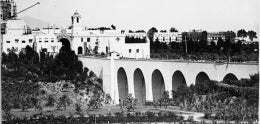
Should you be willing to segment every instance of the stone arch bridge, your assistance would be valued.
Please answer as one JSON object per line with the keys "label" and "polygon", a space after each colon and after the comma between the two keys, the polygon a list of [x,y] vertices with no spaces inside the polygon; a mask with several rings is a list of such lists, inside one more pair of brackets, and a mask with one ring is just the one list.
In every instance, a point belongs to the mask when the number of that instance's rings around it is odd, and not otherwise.
{"label": "stone arch bridge", "polygon": [[137,98],[139,102],[147,101],[151,101],[160,97],[165,90],[170,92],[177,89],[181,84],[185,84],[190,85],[196,83],[204,82],[206,80],[213,80],[220,81],[228,79],[234,79],[249,78],[251,75],[259,72],[258,63],[224,63],[202,62],[198,62],[171,60],[141,60],[119,59],[96,58],[86,57],[78,57],[82,62],[84,67],[87,67],[95,73],[99,77],[103,79],[103,88],[106,94],[110,94],[114,103],[117,104],[119,103],[119,99],[125,99],[130,92],[133,96],[133,97]]}

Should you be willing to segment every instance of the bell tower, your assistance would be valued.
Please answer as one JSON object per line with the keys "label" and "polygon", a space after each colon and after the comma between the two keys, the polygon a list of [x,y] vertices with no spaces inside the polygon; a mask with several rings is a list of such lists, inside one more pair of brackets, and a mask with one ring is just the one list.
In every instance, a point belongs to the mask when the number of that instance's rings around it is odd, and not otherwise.
{"label": "bell tower", "polygon": [[80,15],[76,10],[73,15],[72,17],[71,15],[72,25],[73,26],[75,26],[80,24],[81,15],[80,17]]}
{"label": "bell tower", "polygon": [[76,10],[72,16],[71,15],[71,20],[72,26],[71,24],[72,28],[72,33],[75,34],[79,34],[82,30],[81,20],[81,16]]}

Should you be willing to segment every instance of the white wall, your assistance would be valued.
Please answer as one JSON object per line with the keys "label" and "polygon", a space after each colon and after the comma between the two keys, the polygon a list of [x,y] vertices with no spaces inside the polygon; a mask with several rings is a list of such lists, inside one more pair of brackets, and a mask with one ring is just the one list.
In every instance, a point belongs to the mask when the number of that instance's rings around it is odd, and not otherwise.
{"label": "white wall", "polygon": [[23,49],[21,48],[25,48],[28,45],[32,47],[33,45],[33,43],[35,39],[34,40],[34,35],[9,35],[5,34],[4,36],[3,34],[3,52],[8,53],[8,49],[12,49],[13,48],[17,50],[15,51],[17,54]]}
{"label": "white wall", "polygon": [[23,21],[25,20],[8,20],[6,26],[6,34],[9,35],[23,35],[25,32],[27,28],[27,26],[25,22]]}
{"label": "white wall", "polygon": [[57,36],[53,34],[38,34],[40,35],[36,35],[36,40],[37,52],[41,52],[42,49],[47,49],[47,52],[55,53],[59,52],[60,48],[62,47],[62,43],[57,41]]}

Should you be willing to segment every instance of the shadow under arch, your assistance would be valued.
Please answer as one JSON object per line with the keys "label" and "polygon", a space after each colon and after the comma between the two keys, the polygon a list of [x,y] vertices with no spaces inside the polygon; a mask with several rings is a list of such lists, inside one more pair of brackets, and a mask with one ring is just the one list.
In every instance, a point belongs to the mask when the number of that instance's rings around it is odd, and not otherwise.
{"label": "shadow under arch", "polygon": [[223,82],[226,82],[232,80],[233,81],[237,81],[239,79],[232,73],[228,73],[228,75],[227,73],[223,79]]}
{"label": "shadow under arch", "polygon": [[206,82],[204,81],[210,81],[210,79],[206,73],[205,72],[201,72],[197,74],[199,75],[196,76],[195,85],[201,84]]}
{"label": "shadow under arch", "polygon": [[175,92],[178,88],[179,87],[182,85],[183,85],[187,86],[185,78],[182,72],[178,70],[177,71],[176,70],[172,76],[172,90],[175,90]]}
{"label": "shadow under arch", "polygon": [[156,101],[157,100],[160,98],[161,98],[162,95],[165,90],[165,85],[163,77],[161,72],[157,69],[153,71],[152,76],[152,89],[153,97]]}
{"label": "shadow under arch", "polygon": [[146,88],[144,76],[141,70],[142,69],[137,68],[136,70],[135,68],[134,75],[134,87],[135,97],[138,101],[138,103],[144,103],[146,99]]}
{"label": "shadow under arch", "polygon": [[127,76],[125,71],[124,68],[120,67],[117,72],[117,76],[118,88],[118,92],[119,98],[121,101],[126,99],[128,94],[128,85]]}

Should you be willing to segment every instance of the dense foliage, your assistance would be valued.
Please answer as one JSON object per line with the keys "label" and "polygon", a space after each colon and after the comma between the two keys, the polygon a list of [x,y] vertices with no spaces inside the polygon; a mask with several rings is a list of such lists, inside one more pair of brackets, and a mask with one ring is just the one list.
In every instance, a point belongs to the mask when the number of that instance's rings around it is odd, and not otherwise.
{"label": "dense foliage", "polygon": [[[169,44],[162,42],[161,42],[157,38],[154,42],[153,39],[153,34],[159,31],[157,29],[153,27],[148,32],[148,37],[150,41],[151,54],[151,58],[177,59],[199,60],[216,61],[222,60],[234,62],[256,61],[260,60],[258,58],[258,53],[259,49],[258,42],[253,43],[249,44],[242,44],[242,42],[240,39],[238,42],[234,42],[234,39],[228,38],[224,40],[220,38],[219,38],[217,42],[212,41],[208,41],[202,36],[201,40],[197,41],[192,39],[185,39],[184,38],[182,42],[170,42]],[[245,32],[243,30],[239,30],[238,33],[239,36],[244,37],[248,36],[251,38],[255,38],[255,32],[251,31]]]}
{"label": "dense foliage", "polygon": [[125,39],[125,43],[146,43],[146,39],[144,38],[138,38],[126,36]]}
{"label": "dense foliage", "polygon": [[[77,56],[74,52],[67,48],[63,46],[60,50],[59,54],[56,55],[56,57],[44,53],[40,53],[40,55],[29,46],[27,46],[24,51],[21,51],[18,55],[11,51],[7,54],[3,52],[2,64],[1,69],[2,67],[2,109],[7,117],[10,113],[10,110],[16,108],[22,109],[24,111],[29,108],[35,108],[35,110],[42,110],[42,102],[44,95],[46,91],[41,89],[41,86],[39,82],[49,83],[51,82],[55,83],[59,81],[64,81],[72,83],[75,87],[74,91],[77,92],[81,89],[93,90],[94,91],[103,93],[101,86],[102,80],[96,78],[95,74],[91,71],[90,73],[88,68],[83,68],[81,61],[79,61]],[[46,97],[47,101],[45,106],[53,106],[56,104],[57,109],[66,109],[67,105],[71,104],[70,98],[66,95],[52,94],[48,94]],[[66,89],[66,84],[61,87]],[[97,97],[101,97],[100,95]]]}

